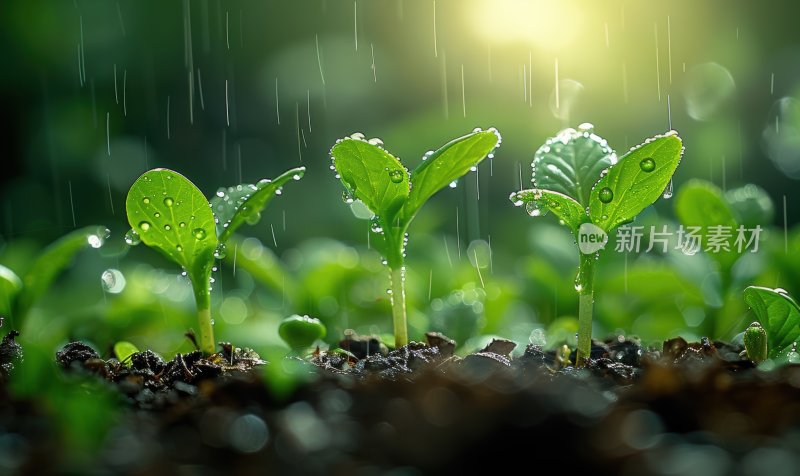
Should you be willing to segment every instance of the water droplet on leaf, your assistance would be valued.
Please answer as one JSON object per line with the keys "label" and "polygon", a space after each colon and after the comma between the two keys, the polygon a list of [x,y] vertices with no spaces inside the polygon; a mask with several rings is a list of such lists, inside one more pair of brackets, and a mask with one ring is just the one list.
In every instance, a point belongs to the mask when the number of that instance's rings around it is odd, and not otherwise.
{"label": "water droplet on leaf", "polygon": [[645,158],[640,162],[640,166],[641,170],[648,173],[654,171],[656,167],[655,161],[651,158]]}
{"label": "water droplet on leaf", "polygon": [[148,197],[144,197],[142,200],[142,201],[144,204],[148,204],[150,203],[150,199]]}
{"label": "water droplet on leaf", "polygon": [[170,197],[165,197],[163,201],[165,206],[170,207],[172,207],[174,203],[174,200]]}
{"label": "water droplet on leaf", "polygon": [[196,239],[198,240],[202,240],[206,238],[206,231],[202,228],[197,228],[193,230],[193,234]]}
{"label": "water droplet on leaf", "polygon": [[216,248],[214,252],[214,257],[217,259],[224,259],[227,255],[227,249],[225,244],[224,243],[220,243]]}
{"label": "water droplet on leaf", "polygon": [[101,284],[104,291],[109,293],[116,294],[120,293],[124,289],[126,282],[124,275],[118,269],[106,269],[101,275]]}
{"label": "water droplet on leaf", "polygon": [[139,228],[143,231],[147,231],[150,229],[151,225],[150,223],[146,221],[143,221],[138,224]]}
{"label": "water droplet on leaf", "polygon": [[401,183],[403,180],[403,173],[401,170],[397,169],[393,169],[388,172],[390,180],[394,183]]}
{"label": "water droplet on leaf", "polygon": [[141,239],[139,234],[135,230],[131,229],[125,233],[124,239],[127,244],[131,246],[135,246],[141,243]]}
{"label": "water droplet on leaf", "polygon": [[599,191],[598,196],[599,200],[604,203],[608,203],[612,201],[613,197],[613,192],[610,188],[606,187],[604,187]]}

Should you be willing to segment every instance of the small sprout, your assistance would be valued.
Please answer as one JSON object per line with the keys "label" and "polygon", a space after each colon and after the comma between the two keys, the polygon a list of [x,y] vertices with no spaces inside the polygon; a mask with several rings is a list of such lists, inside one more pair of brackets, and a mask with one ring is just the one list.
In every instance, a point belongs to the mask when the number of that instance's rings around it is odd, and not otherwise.
{"label": "small sprout", "polygon": [[449,142],[434,152],[425,153],[421,162],[411,173],[392,155],[383,146],[382,140],[365,140],[363,134],[357,133],[336,142],[331,150],[332,168],[345,187],[345,203],[357,200],[364,204],[374,216],[370,230],[376,235],[372,242],[380,249],[391,272],[391,288],[389,294],[392,303],[393,325],[396,348],[409,343],[406,319],[405,266],[405,249],[409,225],[424,203],[440,190],[454,186],[458,178],[473,170],[486,156],[492,156],[501,141],[499,133],[494,129],[485,130],[476,129],[472,133]]}
{"label": "small sprout", "polygon": [[751,324],[745,332],[744,338],[748,357],[755,361],[751,355],[747,343],[748,333],[757,323],[765,334],[766,358],[781,361],[781,357],[794,357],[790,354],[796,350],[796,342],[800,337],[800,308],[795,300],[783,289],[772,289],[763,287],[751,286],[744,290],[744,300],[750,307],[759,322]]}
{"label": "small sprout", "polygon": [[[126,242],[133,246],[140,241],[157,250],[184,269],[192,284],[198,313],[200,350],[207,355],[212,354],[215,349],[211,314],[210,291],[211,276],[215,259],[225,258],[225,243],[242,224],[251,223],[286,182],[297,180],[303,175],[305,168],[301,167],[287,171],[274,180],[262,179],[257,185],[243,184],[219,190],[209,203],[199,189],[183,175],[168,169],[154,169],[144,173],[130,188],[126,201],[127,216],[133,230],[126,235]],[[165,197],[160,200],[152,197]]]}
{"label": "small sprout", "polygon": [[524,206],[529,216],[544,216],[548,210],[570,229],[579,247],[580,258],[575,287],[579,294],[579,323],[576,365],[581,366],[590,355],[592,323],[594,269],[596,260],[608,241],[608,236],[616,227],[631,222],[636,216],[662,196],[668,198],[664,190],[671,190],[672,177],[682,157],[682,141],[674,131],[648,139],[619,159],[604,139],[594,133],[591,124],[583,124],[576,129],[568,128],[546,141],[536,152],[532,164],[534,188],[511,193],[510,200],[517,206]]}
{"label": "small sprout", "polygon": [[556,353],[555,362],[557,368],[564,368],[572,365],[570,358],[571,351],[568,345],[564,344],[556,349]]}
{"label": "small sprout", "polygon": [[296,351],[300,351],[309,347],[316,341],[325,337],[327,331],[325,326],[318,318],[312,318],[307,315],[302,316],[298,315],[293,315],[284,319],[281,323],[278,330],[280,336],[289,347]]}
{"label": "small sprout", "polygon": [[133,344],[127,341],[118,341],[114,346],[114,353],[118,361],[122,363],[129,361],[132,355],[140,352],[138,348]]}
{"label": "small sprout", "polygon": [[756,363],[760,363],[767,358],[767,334],[763,327],[758,322],[754,322],[745,330],[743,338],[746,354],[749,359]]}

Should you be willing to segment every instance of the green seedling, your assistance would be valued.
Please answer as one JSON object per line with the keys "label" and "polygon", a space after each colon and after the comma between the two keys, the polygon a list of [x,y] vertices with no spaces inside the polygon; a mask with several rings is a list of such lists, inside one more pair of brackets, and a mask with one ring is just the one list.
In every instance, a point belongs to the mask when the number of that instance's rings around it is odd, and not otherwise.
{"label": "green seedling", "polygon": [[767,335],[763,327],[758,322],[754,322],[744,331],[743,339],[745,350],[745,355],[751,360],[756,363],[764,361],[767,357],[768,350]]}
{"label": "green seedling", "polygon": [[102,226],[88,226],[71,232],[51,244],[38,255],[21,278],[9,268],[0,265],[0,316],[6,316],[10,318],[12,327],[21,327],[23,320],[37,300],[44,295],[60,272],[69,266],[77,252],[87,247],[96,248],[101,247],[109,235],[109,230]]}
{"label": "green seedling", "polygon": [[118,341],[114,346],[113,350],[116,357],[119,362],[125,363],[130,359],[133,354],[140,352],[138,348],[133,344],[129,342],[125,341]]}
{"label": "green seedling", "polygon": [[381,251],[391,272],[391,297],[395,343],[398,348],[408,343],[406,316],[405,275],[405,250],[408,226],[426,201],[438,191],[449,186],[455,186],[455,181],[476,167],[487,156],[491,157],[502,140],[496,129],[491,128],[485,131],[477,129],[470,134],[453,140],[435,151],[430,151],[423,156],[423,161],[410,174],[397,158],[384,149],[379,139],[365,140],[363,134],[357,133],[336,142],[330,152],[333,163],[331,167],[345,186],[344,202],[351,203],[358,199],[374,214],[371,231],[377,236],[374,242]]}
{"label": "green seedling", "polygon": [[276,194],[280,194],[282,185],[293,180],[300,180],[306,168],[300,167],[288,171],[274,180],[264,179],[255,184],[243,184],[232,187],[219,189],[210,203],[196,186],[181,174],[167,169],[153,169],[140,176],[130,188],[126,201],[127,218],[132,228],[126,236],[126,243],[133,245],[143,242],[150,247],[156,249],[183,268],[191,281],[197,306],[200,343],[200,349],[207,355],[215,351],[210,301],[210,280],[215,258],[220,259],[226,256],[225,243],[242,224],[257,222],[263,209]]}
{"label": "green seedling", "polygon": [[[775,360],[782,360],[783,356],[791,359],[793,350],[796,354],[796,342],[800,336],[800,308],[795,300],[783,289],[772,289],[763,287],[751,286],[744,289],[744,300],[753,311],[761,327],[766,335],[766,357]],[[747,346],[748,331],[753,328],[752,324],[745,333],[745,345],[749,357],[755,361],[750,355],[750,350]]]}
{"label": "green seedling", "polygon": [[301,351],[309,347],[316,341],[325,337],[327,331],[325,326],[319,319],[306,316],[293,315],[284,319],[279,326],[279,335],[290,348],[296,351]]}
{"label": "green seedling", "polygon": [[549,139],[536,152],[532,163],[534,188],[512,193],[510,199],[517,206],[524,206],[530,216],[541,216],[550,211],[573,233],[580,250],[579,268],[574,287],[579,292],[579,323],[576,365],[582,366],[590,354],[591,342],[595,263],[608,240],[608,235],[619,226],[633,221],[637,215],[663,195],[668,198],[672,193],[672,177],[682,157],[682,141],[674,131],[648,139],[642,144],[633,148],[620,159],[603,138],[594,133],[592,124],[582,124],[576,129],[568,128]]}

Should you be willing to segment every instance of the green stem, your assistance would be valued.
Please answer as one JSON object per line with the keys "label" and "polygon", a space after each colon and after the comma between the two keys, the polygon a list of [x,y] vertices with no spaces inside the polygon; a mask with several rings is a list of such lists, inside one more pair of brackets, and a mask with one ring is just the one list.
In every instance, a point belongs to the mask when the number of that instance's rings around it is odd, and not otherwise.
{"label": "green stem", "polygon": [[576,359],[576,366],[580,367],[584,366],[590,355],[591,349],[592,327],[593,301],[593,291],[594,265],[596,258],[595,254],[581,254],[580,259],[578,275],[576,282],[576,288],[579,293],[579,316],[578,339]]}
{"label": "green stem", "polygon": [[210,355],[214,353],[216,348],[213,331],[213,326],[210,307],[211,301],[210,291],[208,286],[209,276],[198,279],[192,279],[198,315],[199,335],[199,346],[204,355]]}
{"label": "green stem", "polygon": [[395,338],[395,344],[396,348],[400,348],[408,343],[407,321],[406,316],[405,283],[405,266],[401,265],[391,269],[391,297],[393,320],[393,326]]}

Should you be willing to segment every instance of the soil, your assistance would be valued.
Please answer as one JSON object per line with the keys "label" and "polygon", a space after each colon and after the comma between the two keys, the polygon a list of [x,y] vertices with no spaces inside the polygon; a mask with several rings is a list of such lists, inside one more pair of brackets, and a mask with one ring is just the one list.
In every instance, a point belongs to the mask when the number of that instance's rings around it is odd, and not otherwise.
{"label": "soil", "polygon": [[[766,373],[738,356],[742,348],[722,342],[689,343],[679,338],[666,341],[661,349],[644,349],[637,340],[618,337],[593,342],[590,365],[582,369],[564,365],[555,353],[530,344],[520,356],[512,357],[515,343],[496,339],[484,349],[462,358],[454,355],[455,343],[443,335],[430,333],[426,341],[389,351],[375,338],[347,335],[340,346],[347,351],[316,351],[308,358],[266,363],[253,352],[225,344],[221,352],[205,359],[197,352],[179,355],[167,363],[150,351],[133,355],[129,366],[101,356],[83,343],[70,343],[57,353],[57,362],[70,372],[91,372],[117,386],[132,406],[122,425],[112,431],[90,472],[102,474],[301,474],[364,475],[473,474],[513,467],[570,474],[701,474],[706,475],[797,474],[800,469],[800,367],[791,365]],[[286,399],[277,399],[264,383],[263,366],[288,364],[301,368],[304,379]],[[6,427],[41,417],[5,395],[0,406],[0,425]],[[51,458],[37,461],[37,471],[56,470]],[[36,445],[46,435],[28,433],[28,449]]]}

